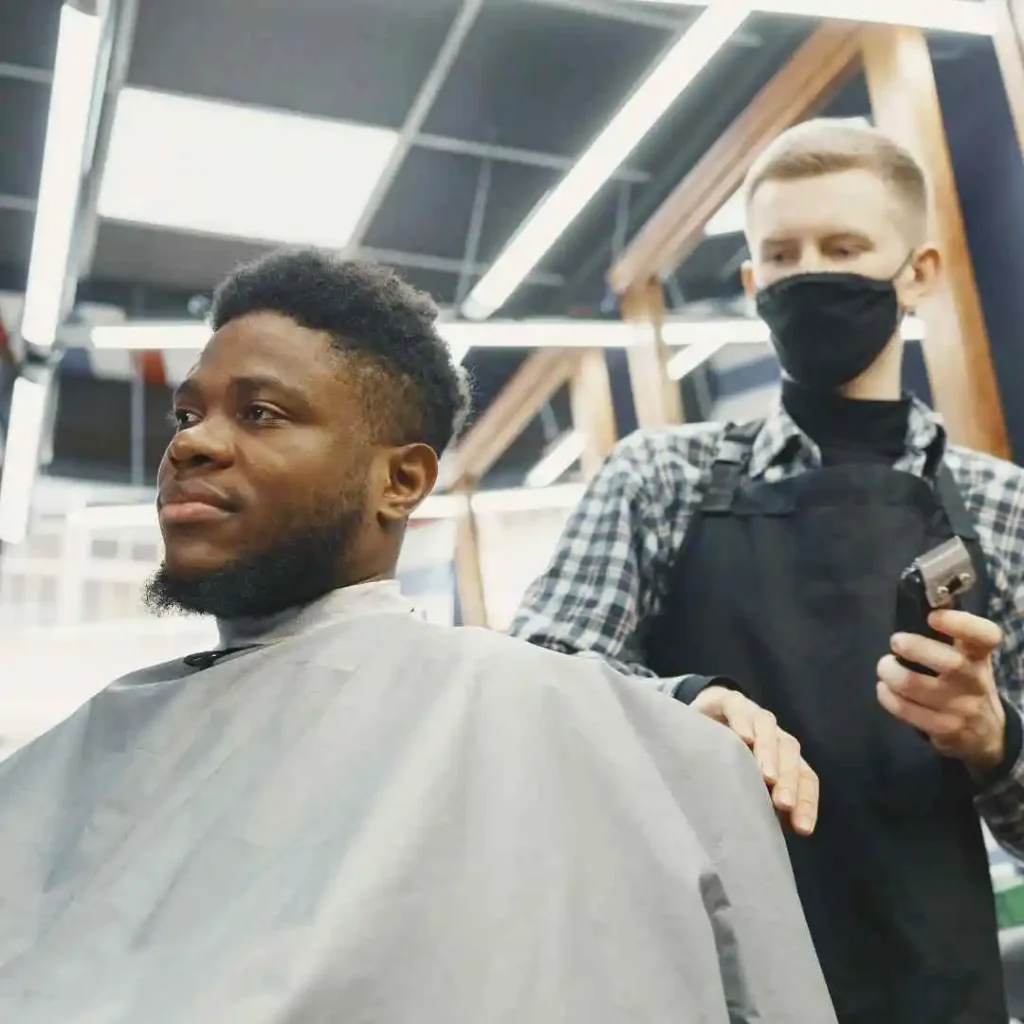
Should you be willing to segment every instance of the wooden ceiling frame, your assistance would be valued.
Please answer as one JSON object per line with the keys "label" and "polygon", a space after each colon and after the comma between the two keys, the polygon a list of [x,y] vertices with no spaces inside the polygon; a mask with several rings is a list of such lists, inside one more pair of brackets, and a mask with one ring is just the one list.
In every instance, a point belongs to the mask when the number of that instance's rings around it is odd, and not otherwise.
{"label": "wooden ceiling frame", "polygon": [[475,489],[476,484],[501,457],[558,389],[573,378],[588,349],[547,348],[535,351],[527,358],[480,417],[445,457],[444,475],[446,488]]}

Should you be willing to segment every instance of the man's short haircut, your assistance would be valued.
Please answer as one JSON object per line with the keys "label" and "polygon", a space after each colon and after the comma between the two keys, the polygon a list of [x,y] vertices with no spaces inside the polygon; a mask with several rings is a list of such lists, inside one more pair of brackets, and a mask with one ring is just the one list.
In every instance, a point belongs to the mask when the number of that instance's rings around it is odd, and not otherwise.
{"label": "man's short haircut", "polygon": [[427,443],[440,455],[460,428],[468,410],[468,389],[464,372],[453,363],[448,346],[436,329],[438,310],[431,297],[409,285],[388,267],[362,261],[342,260],[314,249],[278,250],[236,268],[215,290],[210,313],[213,329],[254,312],[274,312],[288,317],[303,327],[327,333],[342,358],[355,370],[367,421],[377,443],[396,444]]}
{"label": "man's short haircut", "polygon": [[834,119],[812,119],[785,131],[768,146],[748,172],[744,187],[745,200],[748,206],[760,186],[766,182],[803,179],[852,170],[868,170],[878,175],[888,186],[907,215],[906,227],[915,244],[923,242],[927,236],[928,213],[928,189],[924,171],[911,153],[876,128]]}

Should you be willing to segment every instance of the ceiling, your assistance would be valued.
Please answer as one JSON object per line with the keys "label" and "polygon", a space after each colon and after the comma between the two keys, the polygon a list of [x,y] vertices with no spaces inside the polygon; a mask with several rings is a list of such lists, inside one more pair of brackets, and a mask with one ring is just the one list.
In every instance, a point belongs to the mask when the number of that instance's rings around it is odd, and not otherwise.
{"label": "ceiling", "polygon": [[[124,85],[396,129],[403,155],[395,173],[380,180],[359,245],[359,254],[388,263],[446,307],[462,300],[540,198],[553,187],[650,66],[695,16],[697,9],[611,0],[137,0]],[[814,27],[806,18],[754,17],[715,58],[502,309],[503,316],[616,314],[603,277],[614,255]],[[25,284],[57,32],[60,0],[0,0],[0,284],[0,291],[19,292]],[[184,317],[233,265],[262,251],[267,245],[96,218],[81,270],[78,300],[119,305],[135,317]],[[82,358],[69,359],[62,378],[54,469],[122,480],[132,462],[127,425],[133,402],[128,384]],[[668,283],[672,303],[735,298],[743,240],[735,234],[705,239]],[[166,438],[166,390],[156,383],[135,393],[136,423],[145,422],[145,437],[136,444],[136,471],[150,477]],[[520,350],[472,350],[467,358],[479,411],[486,406],[526,355]],[[495,470],[495,480],[514,481],[534,462],[550,431],[568,420],[567,401],[557,395],[547,427],[535,422]],[[841,117],[869,113],[864,82],[854,79],[827,111]],[[631,426],[622,366],[611,356],[621,427]],[[704,375],[687,406],[700,412],[717,393],[714,373]],[[953,60],[966,41],[937,42],[937,56]],[[341,163],[336,169],[339,195],[355,170]],[[219,161],[215,149],[202,160]]]}

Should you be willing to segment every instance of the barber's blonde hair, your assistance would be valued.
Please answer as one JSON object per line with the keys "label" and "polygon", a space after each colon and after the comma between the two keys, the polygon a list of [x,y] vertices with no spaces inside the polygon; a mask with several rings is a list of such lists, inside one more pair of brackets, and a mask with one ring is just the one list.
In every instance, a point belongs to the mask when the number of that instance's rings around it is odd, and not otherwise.
{"label": "barber's blonde hair", "polygon": [[928,220],[928,188],[923,170],[912,154],[876,128],[833,119],[813,119],[800,124],[784,132],[769,145],[749,170],[744,185],[745,200],[748,206],[759,187],[766,182],[807,178],[858,169],[874,172],[886,182],[907,214],[906,227],[917,244],[926,237]]}

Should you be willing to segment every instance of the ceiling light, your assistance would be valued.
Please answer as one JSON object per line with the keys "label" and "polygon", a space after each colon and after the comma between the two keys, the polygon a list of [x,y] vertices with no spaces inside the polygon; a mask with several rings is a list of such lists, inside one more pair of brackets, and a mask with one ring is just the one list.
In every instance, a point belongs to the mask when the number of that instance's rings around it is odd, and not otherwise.
{"label": "ceiling light", "polygon": [[746,221],[746,212],[745,199],[742,189],[735,191],[730,197],[709,220],[705,226],[705,235],[710,237],[744,232]]}
{"label": "ceiling light", "polygon": [[[469,497],[474,514],[481,515],[560,509],[568,510],[576,506],[584,493],[584,484],[571,483],[546,487],[503,489],[477,491]],[[93,505],[80,507],[69,512],[66,521],[77,528],[96,531],[113,529],[144,528],[159,529],[155,500],[147,503],[124,505]],[[465,514],[467,501],[466,496],[453,494],[435,494],[427,497],[412,515],[413,519],[455,519]]]}
{"label": "ceiling light", "polygon": [[718,340],[707,342],[701,342],[685,346],[673,355],[666,367],[666,373],[671,380],[680,380],[695,370],[714,356],[727,343]]}
{"label": "ceiling light", "polygon": [[702,13],[656,65],[554,189],[540,201],[484,276],[477,282],[463,306],[463,314],[472,319],[485,319],[501,307],[600,189],[744,21],[750,5],[729,0],[719,0]]}
{"label": "ceiling light", "polygon": [[[815,18],[898,25],[968,34],[991,35],[993,28],[990,5],[978,0],[758,0],[748,5],[755,12],[806,16]],[[670,6],[708,6],[706,0],[634,0],[632,2]]]}
{"label": "ceiling light", "polygon": [[20,377],[14,381],[9,426],[4,447],[2,476],[0,480],[0,541],[14,545],[22,543],[27,536],[33,493],[42,442],[49,389],[50,370],[41,372],[39,380]]}
{"label": "ceiling light", "polygon": [[131,88],[121,90],[99,200],[101,217],[174,229],[278,243],[342,249],[349,243],[364,208],[395,147],[398,135],[392,130]]}
{"label": "ceiling light", "polygon": [[86,14],[66,4],[61,8],[58,39],[24,306],[20,329],[23,339],[40,348],[48,348],[53,345],[58,327],[63,317],[69,260],[75,227],[100,47],[101,23],[99,16]]}
{"label": "ceiling light", "polygon": [[585,437],[580,431],[569,430],[549,445],[538,461],[526,475],[525,481],[526,487],[537,488],[546,487],[557,482],[583,454],[585,443]]}
{"label": "ceiling light", "polygon": [[[620,321],[575,319],[440,323],[437,328],[448,343],[457,362],[470,348],[626,348],[635,343],[643,331],[642,325]],[[209,339],[211,330],[205,324],[182,322],[141,322],[93,326],[90,332],[91,347],[98,350],[125,350],[200,351]],[[702,320],[670,319],[661,327],[664,343],[671,346],[722,343],[756,343],[769,341],[769,331],[763,321],[755,318],[729,317]],[[904,320],[903,335],[906,340],[922,340],[923,324],[917,317],[909,316]]]}

